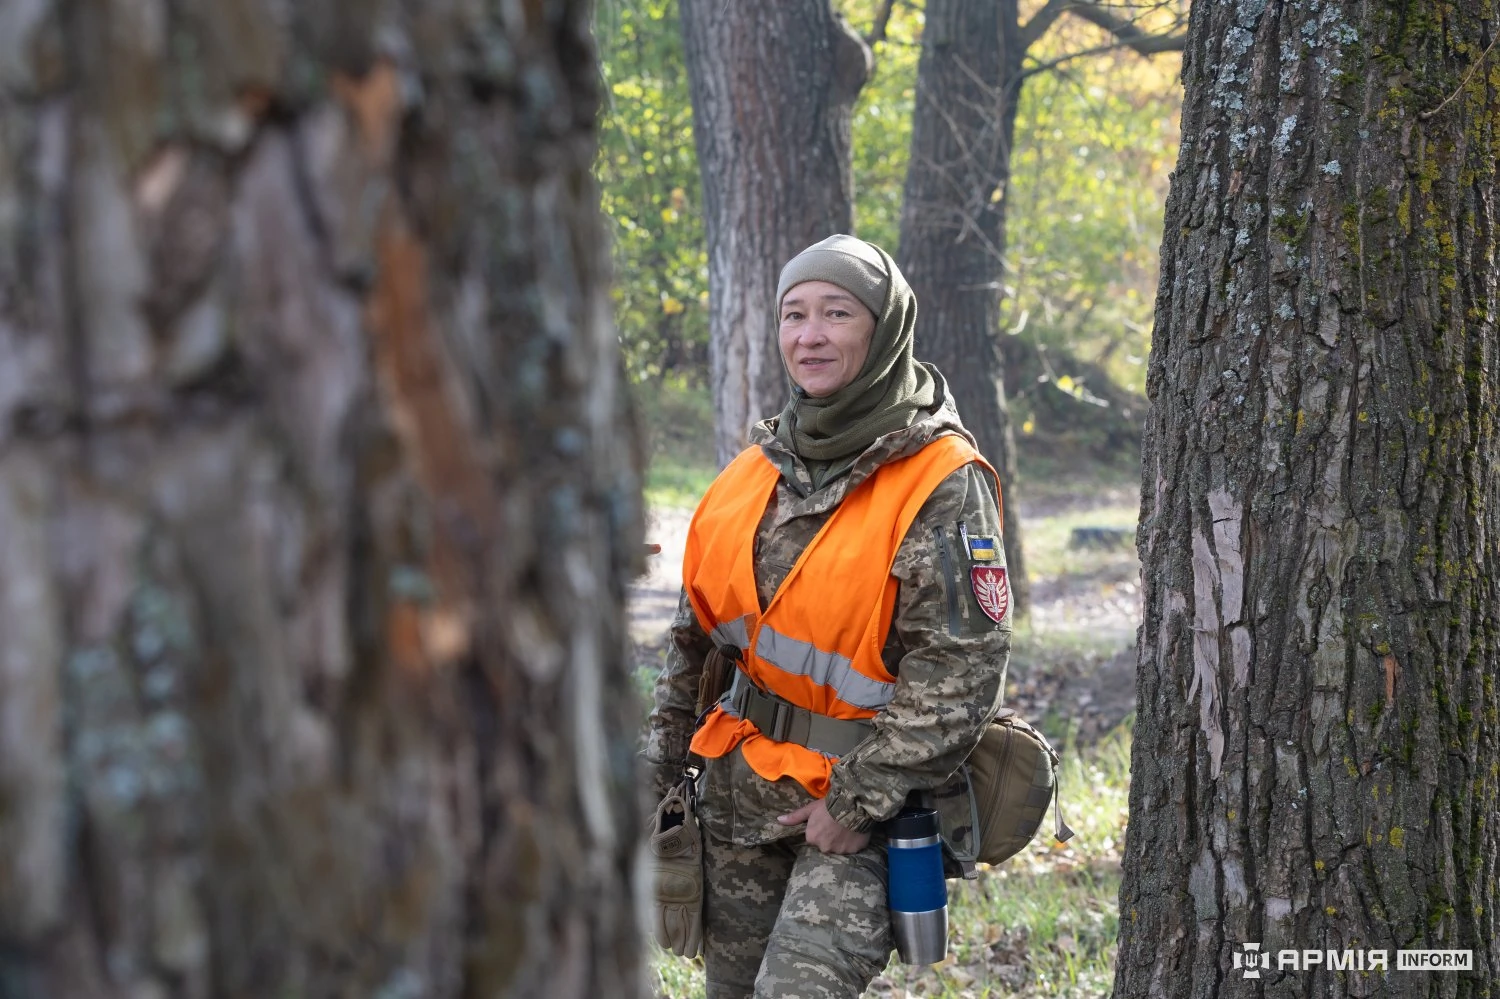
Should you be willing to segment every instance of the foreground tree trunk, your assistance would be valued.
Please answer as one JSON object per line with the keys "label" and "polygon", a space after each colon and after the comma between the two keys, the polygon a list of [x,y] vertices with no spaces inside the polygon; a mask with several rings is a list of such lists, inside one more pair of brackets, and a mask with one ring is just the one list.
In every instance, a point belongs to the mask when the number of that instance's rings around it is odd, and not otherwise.
{"label": "foreground tree trunk", "polygon": [[947,378],[967,427],[999,474],[1006,501],[1003,513],[1004,544],[1016,611],[1023,614],[1030,604],[1016,485],[1016,455],[998,341],[1005,244],[1005,189],[1007,183],[1025,47],[1019,34],[1016,0],[929,0],[918,72],[910,158],[904,191],[898,263],[917,295],[920,311],[918,356],[935,363]]}
{"label": "foreground tree trunk", "polygon": [[[1327,1],[1307,4],[1195,4],[1187,52],[1182,149],[1169,198],[1149,386],[1153,405],[1145,438],[1141,540],[1146,608],[1139,649],[1138,703],[1116,997],[1351,996],[1489,996],[1500,973],[1500,808],[1500,470],[1500,352],[1497,348],[1496,76],[1485,56],[1500,12],[1492,0],[1406,5]],[[1265,951],[1386,949],[1393,970],[1397,948],[1471,948],[1472,974],[1282,968],[1278,957],[1253,980],[1234,961],[1252,941]]]}
{"label": "foreground tree trunk", "polygon": [[489,17],[418,3],[377,24],[374,6],[327,2],[39,3],[0,14],[0,836],[0,994],[8,998],[638,996],[643,979],[631,881],[637,822],[630,763],[637,724],[624,663],[623,585],[639,551],[637,458],[607,314],[605,256],[590,177],[596,85],[586,2],[512,5]]}
{"label": "foreground tree trunk", "polygon": [[853,193],[850,128],[853,103],[870,73],[870,50],[825,0],[763,0],[729,3],[718,0],[679,0],[694,117],[694,134],[702,180],[709,263],[710,378],[715,410],[715,447],[721,467],[744,447],[749,427],[783,407],[788,388],[775,337],[774,296],[779,269],[796,253],[831,234],[853,231]]}

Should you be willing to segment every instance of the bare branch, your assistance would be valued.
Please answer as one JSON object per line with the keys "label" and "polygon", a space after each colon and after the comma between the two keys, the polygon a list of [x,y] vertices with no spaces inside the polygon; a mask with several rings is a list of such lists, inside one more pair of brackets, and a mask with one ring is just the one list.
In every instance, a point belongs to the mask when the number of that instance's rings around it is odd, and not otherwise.
{"label": "bare branch", "polygon": [[1043,7],[1037,11],[1027,23],[1020,28],[1019,35],[1020,49],[1023,54],[1030,49],[1032,45],[1042,37],[1058,19],[1076,0],[1047,0]]}
{"label": "bare branch", "polygon": [[[1122,41],[1118,41],[1066,54],[1055,59],[1037,64],[1022,71],[1020,79],[1024,80],[1041,73],[1056,69],[1065,64],[1078,59],[1129,48],[1143,55],[1149,55],[1155,52],[1178,51],[1182,49],[1181,38],[1177,37],[1177,47],[1167,47],[1144,51],[1136,45]],[[1161,36],[1169,40],[1176,36]]]}
{"label": "bare branch", "polygon": [[1096,0],[1048,0],[1019,31],[1019,40],[1023,54],[1046,33],[1063,14],[1068,13],[1104,29],[1116,38],[1114,43],[1066,56],[1024,74],[1029,76],[1083,55],[1092,55],[1127,47],[1144,56],[1170,51],[1181,51],[1185,46],[1186,31],[1153,33],[1142,30],[1135,22],[1110,13]]}
{"label": "bare branch", "polygon": [[884,0],[869,33],[865,37],[866,42],[872,49],[877,43],[885,41],[887,29],[897,0]]}
{"label": "bare branch", "polygon": [[1483,63],[1495,46],[1496,41],[1500,41],[1500,35],[1497,35],[1489,44],[1481,55],[1471,66],[1458,88],[1435,108],[1419,113],[1418,117],[1422,120],[1428,120],[1437,115],[1443,108],[1460,94],[1468,85],[1478,67]]}
{"label": "bare branch", "polygon": [[1094,0],[1073,0],[1065,5],[1068,12],[1109,32],[1116,38],[1120,46],[1129,47],[1141,55],[1149,55],[1170,51],[1182,51],[1185,46],[1186,32],[1155,34],[1144,31],[1131,21],[1120,18],[1109,12]]}

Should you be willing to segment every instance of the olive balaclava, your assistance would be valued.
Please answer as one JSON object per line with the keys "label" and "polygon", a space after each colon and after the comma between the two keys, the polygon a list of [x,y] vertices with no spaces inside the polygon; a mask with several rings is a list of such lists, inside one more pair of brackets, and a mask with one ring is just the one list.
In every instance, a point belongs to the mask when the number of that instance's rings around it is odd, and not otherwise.
{"label": "olive balaclava", "polygon": [[781,302],[792,286],[815,279],[832,283],[852,294],[877,317],[868,355],[853,381],[825,398],[809,397],[786,370],[792,394],[778,421],[776,437],[806,463],[816,491],[848,471],[858,456],[880,436],[909,427],[938,400],[937,382],[926,365],[914,360],[913,350],[917,303],[912,290],[890,256],[880,247],[843,234],[829,237],[797,254],[781,271],[776,296],[777,326]]}

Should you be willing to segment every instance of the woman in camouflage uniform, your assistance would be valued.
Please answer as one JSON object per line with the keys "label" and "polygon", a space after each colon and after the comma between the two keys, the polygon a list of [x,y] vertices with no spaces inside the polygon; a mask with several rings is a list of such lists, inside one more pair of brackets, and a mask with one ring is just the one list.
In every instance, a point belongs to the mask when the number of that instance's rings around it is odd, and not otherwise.
{"label": "woman in camouflage uniform", "polygon": [[[820,798],[791,776],[769,781],[753,770],[739,747],[706,762],[698,807],[705,853],[704,946],[708,999],[856,997],[885,966],[893,946],[886,901],[886,858],[879,823],[895,815],[913,794],[937,788],[955,774],[999,706],[1011,638],[996,483],[988,467],[975,460],[950,473],[931,491],[899,545],[890,572],[899,587],[881,662],[894,679],[892,696],[869,722],[863,739],[836,757]],[[971,443],[938,370],[913,358],[916,298],[890,257],[878,247],[841,234],[807,248],[784,267],[777,292],[779,344],[793,391],[781,415],[756,425],[750,439],[780,475],[754,535],[754,578],[762,612],[826,521],[876,470],[951,434]],[[688,579],[674,620],[666,665],[657,681],[645,755],[662,794],[679,778],[693,736],[699,679],[715,645],[688,597]]]}

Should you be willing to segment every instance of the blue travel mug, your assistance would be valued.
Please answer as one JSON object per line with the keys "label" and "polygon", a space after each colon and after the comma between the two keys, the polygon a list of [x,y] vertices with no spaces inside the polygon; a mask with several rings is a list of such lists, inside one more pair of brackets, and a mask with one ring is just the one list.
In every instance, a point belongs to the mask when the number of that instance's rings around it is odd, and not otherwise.
{"label": "blue travel mug", "polygon": [[937,813],[932,809],[914,809],[908,808],[886,823],[888,868],[888,898],[892,927],[900,960],[907,965],[932,965],[946,957],[948,924],[947,899]]}

